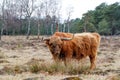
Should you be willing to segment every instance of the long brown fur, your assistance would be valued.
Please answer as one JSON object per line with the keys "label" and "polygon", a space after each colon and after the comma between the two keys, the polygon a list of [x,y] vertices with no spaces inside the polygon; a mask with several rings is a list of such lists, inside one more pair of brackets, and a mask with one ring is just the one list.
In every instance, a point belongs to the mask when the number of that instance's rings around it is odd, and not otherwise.
{"label": "long brown fur", "polygon": [[69,38],[73,36],[71,33],[56,32],[53,36],[51,36],[50,40],[47,40],[46,43],[48,46],[53,56],[54,60],[61,60],[65,62],[65,64],[71,59],[75,59],[79,60],[88,56],[89,56],[91,64],[90,69],[94,69],[96,65],[95,63],[96,61],[97,54],[97,50],[99,46],[100,42],[100,35],[97,33],[79,33],[75,34],[74,38],[71,40],[65,41],[67,40],[62,40],[59,38],[63,37],[67,37]]}

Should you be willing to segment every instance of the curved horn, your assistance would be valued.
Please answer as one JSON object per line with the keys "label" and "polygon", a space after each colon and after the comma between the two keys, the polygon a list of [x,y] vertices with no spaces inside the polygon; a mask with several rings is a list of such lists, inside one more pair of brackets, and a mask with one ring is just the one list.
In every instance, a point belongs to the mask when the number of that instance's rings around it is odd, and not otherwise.
{"label": "curved horn", "polygon": [[43,41],[47,41],[51,39],[49,38],[44,38]]}
{"label": "curved horn", "polygon": [[74,33],[72,37],[73,38],[61,38],[61,40],[68,40],[68,41],[73,39],[74,37]]}

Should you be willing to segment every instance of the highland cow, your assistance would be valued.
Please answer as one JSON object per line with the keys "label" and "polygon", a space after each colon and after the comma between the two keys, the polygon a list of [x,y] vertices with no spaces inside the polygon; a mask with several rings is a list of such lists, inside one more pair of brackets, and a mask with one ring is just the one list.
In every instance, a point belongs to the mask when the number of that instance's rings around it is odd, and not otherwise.
{"label": "highland cow", "polygon": [[60,60],[64,61],[65,65],[66,65],[69,60],[74,59],[79,60],[88,56],[89,56],[91,65],[90,64],[90,68],[91,70],[95,68],[96,66],[97,48],[98,49],[100,42],[100,35],[97,33],[78,33],[74,34],[74,35],[70,33],[56,32],[55,31],[55,35],[54,33],[50,38],[44,39],[46,42],[46,43],[48,46],[52,54],[53,58],[55,61]]}

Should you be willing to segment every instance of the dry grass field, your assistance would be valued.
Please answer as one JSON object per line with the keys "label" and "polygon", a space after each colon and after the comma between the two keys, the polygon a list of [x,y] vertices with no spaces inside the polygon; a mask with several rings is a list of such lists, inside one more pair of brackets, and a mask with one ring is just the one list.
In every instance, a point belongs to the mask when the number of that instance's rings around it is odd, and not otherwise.
{"label": "dry grass field", "polygon": [[[51,55],[49,50],[45,44],[44,42],[35,39],[36,36],[30,36],[30,39],[28,40],[27,41],[25,36],[3,36],[2,39],[2,41],[0,41],[0,80],[120,80],[120,36],[106,36],[108,37],[103,36],[102,38],[100,47],[98,51],[97,62],[97,66],[95,70],[88,72],[87,73],[90,64],[89,59],[89,58],[81,60],[82,61],[72,61],[69,65],[68,67],[65,67],[62,62],[60,63],[54,63],[54,62]],[[69,79],[63,79],[67,77],[77,77],[79,78]]]}

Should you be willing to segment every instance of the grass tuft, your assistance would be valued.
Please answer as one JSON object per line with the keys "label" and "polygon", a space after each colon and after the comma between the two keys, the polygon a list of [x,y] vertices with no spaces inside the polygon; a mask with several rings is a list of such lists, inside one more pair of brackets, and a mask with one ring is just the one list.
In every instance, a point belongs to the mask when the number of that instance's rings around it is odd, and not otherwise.
{"label": "grass tuft", "polygon": [[41,69],[41,65],[40,67],[39,63],[34,63],[32,64],[31,64],[29,68],[32,73],[38,73]]}
{"label": "grass tuft", "polygon": [[87,71],[88,67],[87,65],[81,65],[79,64],[75,65],[70,63],[66,65],[68,66],[63,65],[65,64],[59,63],[34,63],[30,65],[29,68],[30,72],[34,73],[43,72],[48,72],[50,74],[62,73],[63,74],[68,74],[72,75],[73,74],[80,74],[86,71]]}

